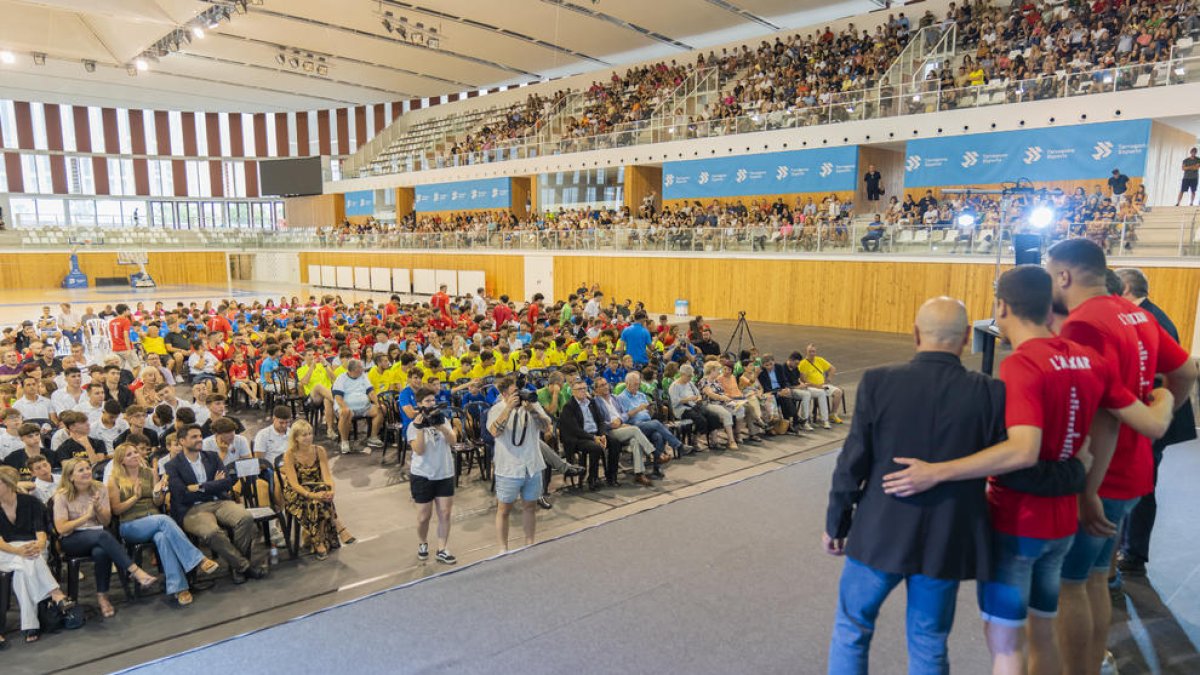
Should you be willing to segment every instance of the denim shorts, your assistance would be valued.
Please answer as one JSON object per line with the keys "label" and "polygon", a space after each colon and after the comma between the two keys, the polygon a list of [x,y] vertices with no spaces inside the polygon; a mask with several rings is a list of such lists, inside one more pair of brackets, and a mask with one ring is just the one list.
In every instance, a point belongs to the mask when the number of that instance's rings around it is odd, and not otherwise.
{"label": "denim shorts", "polygon": [[983,619],[997,625],[1016,627],[1023,626],[1029,613],[1045,618],[1052,618],[1057,614],[1060,579],[1063,561],[1074,539],[1071,535],[1057,539],[1040,539],[993,532],[993,579],[977,585],[978,599]]}
{"label": "denim shorts", "polygon": [[542,477],[540,473],[522,478],[516,478],[501,476],[495,476],[495,488],[498,501],[505,504],[512,504],[519,498],[525,502],[530,503],[535,501],[541,496],[542,488]]}
{"label": "denim shorts", "polygon": [[[1108,573],[1117,537],[1095,537],[1089,534],[1081,527],[1075,535],[1073,544],[1064,561],[1062,573],[1063,581],[1069,583],[1083,583],[1091,573]],[[1140,498],[1124,500],[1102,499],[1105,517],[1120,528],[1121,524],[1137,504]]]}

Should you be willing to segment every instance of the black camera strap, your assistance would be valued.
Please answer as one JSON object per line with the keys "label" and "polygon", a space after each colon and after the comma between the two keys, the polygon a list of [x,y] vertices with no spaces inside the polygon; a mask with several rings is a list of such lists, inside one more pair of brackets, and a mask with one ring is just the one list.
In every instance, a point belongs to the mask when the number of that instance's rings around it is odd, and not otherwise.
{"label": "black camera strap", "polygon": [[[529,412],[519,409],[513,413],[513,425],[510,432],[510,437],[514,448],[522,446],[526,440],[529,423]],[[518,427],[520,427],[520,439],[517,438]],[[525,422],[521,425],[519,421]]]}

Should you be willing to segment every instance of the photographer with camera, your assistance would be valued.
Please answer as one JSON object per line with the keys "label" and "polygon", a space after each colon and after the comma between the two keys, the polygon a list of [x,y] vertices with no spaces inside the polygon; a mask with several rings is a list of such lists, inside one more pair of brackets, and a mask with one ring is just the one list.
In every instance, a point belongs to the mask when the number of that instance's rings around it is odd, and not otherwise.
{"label": "photographer with camera", "polygon": [[522,520],[526,546],[534,544],[536,523],[535,507],[542,490],[542,472],[545,468],[540,447],[541,433],[553,427],[553,422],[538,403],[536,393],[519,389],[515,378],[507,376],[496,381],[495,385],[501,394],[501,400],[488,411],[487,429],[495,439],[494,467],[495,485],[498,506],[496,520],[498,540],[502,551],[508,552],[509,516],[518,496],[523,502]]}
{"label": "photographer with camera", "polygon": [[436,560],[448,565],[458,562],[447,548],[455,486],[455,469],[451,447],[458,439],[443,406],[437,402],[437,393],[432,387],[422,386],[416,390],[417,412],[407,430],[407,438],[412,449],[410,489],[413,499],[417,506],[418,532],[418,560],[428,560],[429,550],[427,541],[432,511],[436,504],[438,518]]}

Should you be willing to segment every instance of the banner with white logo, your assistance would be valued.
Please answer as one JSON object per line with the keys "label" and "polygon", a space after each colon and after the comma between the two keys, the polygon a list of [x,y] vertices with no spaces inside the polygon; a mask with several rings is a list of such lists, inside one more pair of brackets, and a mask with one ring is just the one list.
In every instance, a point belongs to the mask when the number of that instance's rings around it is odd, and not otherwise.
{"label": "banner with white logo", "polygon": [[361,191],[348,192],[344,194],[345,206],[345,216],[374,216],[374,190]]}
{"label": "banner with white logo", "polygon": [[1142,177],[1145,172],[1151,124],[1149,120],[1136,120],[914,140],[907,143],[905,187],[926,187],[995,184],[1025,179],[1035,182],[1069,181],[1108,178],[1114,168],[1131,177]]}
{"label": "banner with white logo", "polygon": [[458,182],[427,185],[419,185],[414,188],[414,211],[419,212],[478,210],[496,210],[511,208],[510,178],[492,178]]}
{"label": "banner with white logo", "polygon": [[858,146],[837,147],[663,163],[663,199],[696,199],[801,193],[854,191],[858,181]]}

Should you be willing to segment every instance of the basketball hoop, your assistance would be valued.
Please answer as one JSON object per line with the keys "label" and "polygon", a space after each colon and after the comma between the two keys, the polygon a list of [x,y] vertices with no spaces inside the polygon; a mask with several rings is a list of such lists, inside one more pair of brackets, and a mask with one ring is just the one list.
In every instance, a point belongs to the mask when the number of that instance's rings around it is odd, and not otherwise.
{"label": "basketball hoop", "polygon": [[149,256],[147,251],[143,250],[125,250],[117,252],[117,265],[138,265],[139,271],[130,275],[130,285],[134,288],[152,288],[156,287],[156,283],[146,270],[146,266],[149,261]]}

